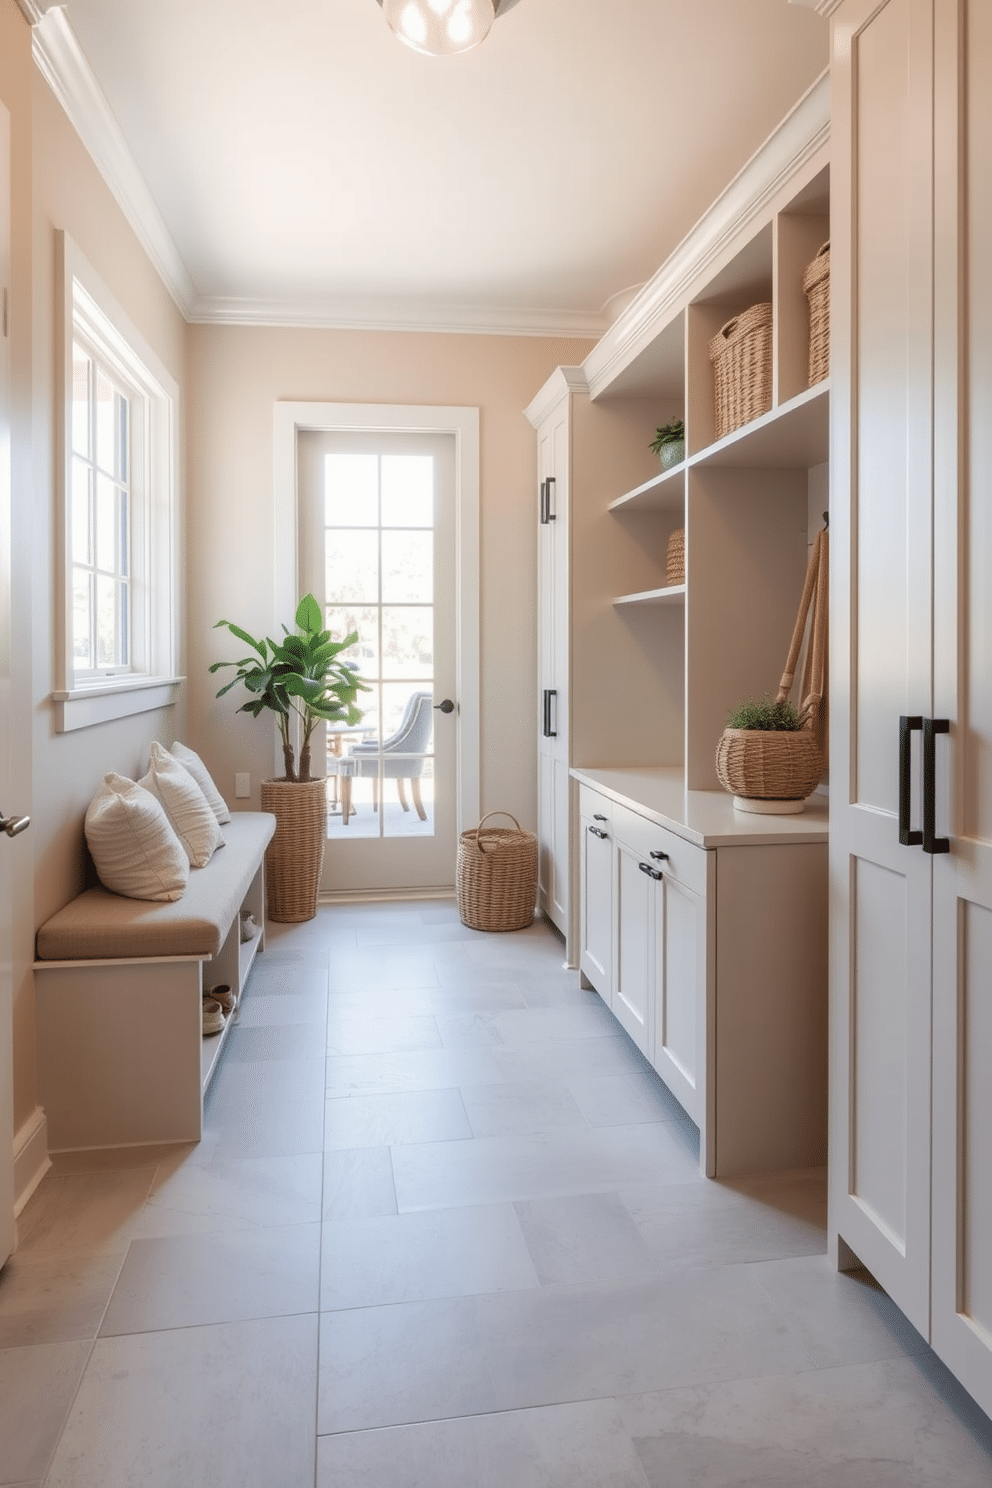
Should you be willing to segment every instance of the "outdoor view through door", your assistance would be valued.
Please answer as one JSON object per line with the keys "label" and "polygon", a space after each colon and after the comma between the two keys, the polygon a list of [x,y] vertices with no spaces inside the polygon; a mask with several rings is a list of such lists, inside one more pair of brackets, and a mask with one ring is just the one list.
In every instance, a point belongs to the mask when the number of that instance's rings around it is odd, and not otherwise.
{"label": "outdoor view through door", "polygon": [[357,699],[365,712],[360,726],[326,726],[327,845],[323,887],[325,892],[444,886],[454,883],[454,685],[453,438],[447,435],[310,433],[300,435],[301,578],[324,602],[328,630],[338,639],[356,630],[359,642],[346,654],[370,689]]}

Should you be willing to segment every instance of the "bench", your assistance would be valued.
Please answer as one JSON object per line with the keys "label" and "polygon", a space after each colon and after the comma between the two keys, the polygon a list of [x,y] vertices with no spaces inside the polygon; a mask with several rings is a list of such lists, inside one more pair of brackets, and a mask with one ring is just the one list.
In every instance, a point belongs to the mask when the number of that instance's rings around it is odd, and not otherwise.
{"label": "bench", "polygon": [[[188,886],[178,902],[152,902],[125,898],[98,886],[85,890],[38,929],[35,974],[39,1094],[47,1115],[49,1150],[59,1151],[200,1140],[204,1097],[232,1020],[218,1036],[202,1037],[202,994],[212,986],[227,983],[240,997],[256,955],[265,945],[264,851],[275,831],[275,818],[268,813],[237,813],[222,827],[226,841],[204,868],[191,871]],[[248,942],[241,943],[241,911],[250,911],[259,929]]]}

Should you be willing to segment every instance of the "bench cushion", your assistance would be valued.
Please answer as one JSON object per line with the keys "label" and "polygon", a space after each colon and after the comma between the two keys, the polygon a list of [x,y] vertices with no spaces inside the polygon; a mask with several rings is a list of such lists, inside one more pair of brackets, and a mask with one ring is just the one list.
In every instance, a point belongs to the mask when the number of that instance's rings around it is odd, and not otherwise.
{"label": "bench cushion", "polygon": [[270,813],[234,813],[224,830],[227,844],[217,850],[204,868],[191,870],[186,890],[176,902],[150,902],[121,897],[100,886],[85,891],[42,925],[37,934],[37,956],[43,960],[91,960],[191,955],[212,957],[219,953],[275,829],[275,818]]}

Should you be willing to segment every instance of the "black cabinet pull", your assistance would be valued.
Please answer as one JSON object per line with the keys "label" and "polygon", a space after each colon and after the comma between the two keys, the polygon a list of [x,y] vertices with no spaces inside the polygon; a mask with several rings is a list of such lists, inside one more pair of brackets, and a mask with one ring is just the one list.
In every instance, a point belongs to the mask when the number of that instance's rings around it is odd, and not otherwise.
{"label": "black cabinet pull", "polygon": [[662,880],[664,876],[663,872],[653,867],[649,864],[641,861],[638,866],[642,872],[656,880]]}
{"label": "black cabinet pull", "polygon": [[927,719],[923,719],[923,820],[922,843],[924,852],[931,854],[942,854],[950,852],[950,838],[936,838],[935,833],[936,801],[936,735],[949,733],[950,725],[947,719]]}
{"label": "black cabinet pull", "polygon": [[669,861],[669,853],[659,850],[654,850],[649,853],[651,858],[656,861]]}
{"label": "black cabinet pull", "polygon": [[593,835],[602,840],[608,840],[608,833],[605,831],[593,825],[589,825],[588,830]]}
{"label": "black cabinet pull", "polygon": [[547,738],[557,738],[557,730],[552,728],[552,700],[557,698],[557,691],[553,689],[545,689],[543,695],[543,735]]}
{"label": "black cabinet pull", "polygon": [[541,525],[545,525],[548,521],[547,510],[547,481],[543,479],[540,483],[540,521]]}
{"label": "black cabinet pull", "polygon": [[924,839],[922,830],[911,830],[911,732],[923,730],[924,723],[922,716],[901,716],[899,738],[899,842],[905,846],[913,846],[921,844]]}
{"label": "black cabinet pull", "polygon": [[607,816],[603,814],[597,813],[593,813],[593,821],[605,822],[608,820]]}
{"label": "black cabinet pull", "polygon": [[546,487],[546,491],[545,522],[551,522],[556,520],[556,511],[552,509],[552,498],[556,484],[556,478],[552,477],[548,477],[545,483]]}

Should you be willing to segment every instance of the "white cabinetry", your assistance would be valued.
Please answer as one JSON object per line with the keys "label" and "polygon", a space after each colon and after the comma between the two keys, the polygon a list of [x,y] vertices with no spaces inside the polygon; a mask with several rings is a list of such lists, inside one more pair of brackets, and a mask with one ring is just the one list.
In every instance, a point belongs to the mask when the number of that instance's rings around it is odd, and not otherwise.
{"label": "white cabinetry", "polygon": [[987,86],[992,20],[984,0],[846,0],[834,17],[835,263],[832,310],[834,335],[832,678],[832,887],[830,1244],[840,1265],[856,1257],[875,1275],[987,1412],[992,1410],[992,1173],[986,1157],[992,1110],[988,1070],[992,1047],[988,992],[992,954],[992,637],[989,400],[992,389],[992,302],[986,270],[992,256],[992,109]]}

